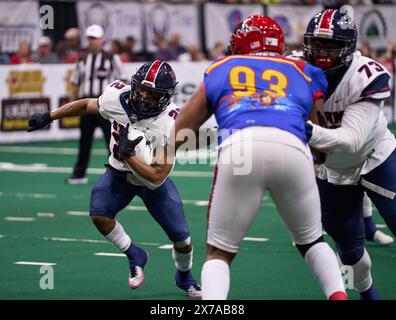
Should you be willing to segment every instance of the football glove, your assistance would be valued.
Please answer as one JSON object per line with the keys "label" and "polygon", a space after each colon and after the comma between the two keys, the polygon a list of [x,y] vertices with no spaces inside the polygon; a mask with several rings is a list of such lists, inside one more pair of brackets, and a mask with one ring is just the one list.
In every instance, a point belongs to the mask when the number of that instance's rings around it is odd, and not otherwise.
{"label": "football glove", "polygon": [[143,137],[144,136],[140,136],[133,140],[129,140],[128,138],[129,124],[124,128],[120,128],[119,143],[119,158],[121,159],[125,159],[135,155],[135,147],[142,141]]}
{"label": "football glove", "polygon": [[36,113],[32,115],[28,121],[29,128],[28,126],[27,131],[28,132],[29,132],[44,128],[46,126],[53,121],[53,120],[50,115],[50,112],[45,112],[47,113]]}

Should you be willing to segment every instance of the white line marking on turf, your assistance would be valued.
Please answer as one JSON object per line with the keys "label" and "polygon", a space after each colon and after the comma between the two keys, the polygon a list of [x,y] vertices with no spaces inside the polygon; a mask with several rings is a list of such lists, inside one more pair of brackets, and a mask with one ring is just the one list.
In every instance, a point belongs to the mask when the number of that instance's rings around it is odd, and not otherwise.
{"label": "white line marking on turf", "polygon": [[209,203],[209,201],[205,200],[186,200],[184,199],[182,200],[183,204],[199,206],[207,206]]}
{"label": "white line marking on turf", "polygon": [[53,199],[57,198],[57,195],[55,194],[49,194],[31,193],[14,193],[10,192],[4,193],[6,192],[0,192],[0,196],[14,196],[21,199],[27,198],[42,199]]}
{"label": "white line marking on turf", "polygon": [[147,211],[147,208],[144,206],[128,206],[125,208],[129,211]]}
{"label": "white line marking on turf", "polygon": [[21,265],[34,265],[47,266],[51,266],[56,265],[56,263],[40,262],[35,262],[21,261],[17,261],[19,262],[14,262],[14,264]]}
{"label": "white line marking on turf", "polygon": [[173,247],[173,245],[171,244],[164,244],[166,245],[162,245],[157,248],[164,249],[172,249]]}
{"label": "white line marking on turf", "polygon": [[58,241],[65,242],[77,242],[94,243],[109,243],[108,241],[102,240],[83,239],[69,238],[51,237],[43,237],[44,240]]}
{"label": "white line marking on turf", "polygon": [[30,217],[19,217],[10,216],[3,218],[7,221],[26,222],[30,222],[36,220],[36,218]]}
{"label": "white line marking on turf", "polygon": [[105,256],[120,257],[125,257],[125,254],[119,253],[111,253],[101,252],[97,252],[99,253],[94,253],[94,255],[99,256]]}
{"label": "white line marking on turf", "polygon": [[[0,153],[12,153],[35,154],[43,154],[66,155],[78,155],[78,148],[71,148],[63,147],[65,148],[45,147],[36,147],[14,146],[0,146]],[[198,160],[213,159],[213,160],[217,158],[217,152],[210,150],[194,150],[190,151],[178,151],[177,155],[177,159],[184,160],[194,159]],[[99,149],[92,149],[92,154],[98,156],[108,156],[108,150],[101,148]]]}
{"label": "white line marking on turf", "polygon": [[72,216],[88,216],[89,214],[89,212],[83,211],[67,211],[66,214]]}
{"label": "white line marking on turf", "polygon": [[141,242],[137,244],[141,245],[156,246],[160,245],[160,243],[151,243],[145,242]]}
{"label": "white line marking on turf", "polygon": [[247,241],[262,242],[269,241],[269,238],[265,238],[249,237],[244,237],[243,240]]}
{"label": "white line marking on turf", "polygon": [[[4,162],[0,162],[0,171],[20,172],[43,173],[72,173],[72,168],[68,167],[48,167],[29,165],[20,165],[12,163]],[[176,177],[186,177],[209,178],[213,178],[213,172],[209,171],[174,171],[169,175]],[[87,170],[88,174],[96,174],[101,175],[106,171],[101,168],[90,168]]]}
{"label": "white line marking on turf", "polygon": [[386,228],[387,226],[384,224],[376,224],[376,227],[380,229],[382,228]]}
{"label": "white line marking on turf", "polygon": [[[50,154],[73,155],[77,155],[78,151],[78,149],[74,148],[65,148],[43,147],[23,147],[19,146],[15,147],[11,146],[0,146],[0,152],[9,153],[20,153],[27,154],[25,153],[36,154]],[[108,153],[107,149],[94,149],[91,151],[93,155],[108,155]]]}
{"label": "white line marking on turf", "polygon": [[37,215],[37,217],[43,217],[50,218],[54,218],[55,214],[51,212],[38,212]]}

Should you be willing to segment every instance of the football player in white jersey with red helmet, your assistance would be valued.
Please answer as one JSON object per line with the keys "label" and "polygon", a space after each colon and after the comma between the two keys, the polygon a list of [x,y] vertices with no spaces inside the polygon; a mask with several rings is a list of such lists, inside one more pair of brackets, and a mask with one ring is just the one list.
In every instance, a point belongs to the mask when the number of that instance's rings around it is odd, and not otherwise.
{"label": "football player in white jersey with red helmet", "polygon": [[[168,176],[173,168],[174,161],[156,161],[156,159],[165,160],[166,156],[165,145],[179,110],[177,106],[170,101],[174,94],[176,83],[174,71],[168,63],[156,60],[140,67],[132,78],[131,85],[121,81],[116,81],[107,86],[102,95],[97,99],[82,99],[67,104],[49,113],[33,115],[29,121],[28,131],[33,131],[44,127],[54,120],[71,116],[78,116],[88,113],[99,113],[112,123],[110,149],[111,153],[105,174],[99,178],[92,190],[91,196],[90,215],[93,222],[102,235],[125,254],[129,261],[129,286],[134,290],[144,282],[144,268],[148,258],[147,252],[134,244],[119,222],[115,219],[117,214],[129,204],[135,196],[140,197],[153,217],[160,225],[173,243],[172,256],[176,265],[175,284],[192,297],[201,297],[201,289],[191,273],[193,253],[189,229],[186,222],[181,198],[175,186]],[[135,158],[135,148],[141,142],[143,134],[151,145],[147,146],[157,152],[153,164],[147,164]],[[128,139],[129,126],[142,135],[133,140]]]}
{"label": "football player in white jersey with red helmet", "polygon": [[387,127],[387,121],[381,109],[384,100],[390,96],[389,73],[381,64],[356,52],[357,31],[355,24],[348,14],[339,10],[328,9],[320,12],[311,19],[304,37],[304,53],[306,61],[324,70],[329,84],[329,93],[324,107],[325,115],[329,129],[307,122],[307,130],[313,132],[309,142],[311,146],[328,154],[324,163],[316,167],[316,173],[321,199],[324,228],[335,241],[339,256],[343,264],[352,266],[354,271],[354,286],[359,292],[362,299],[378,299],[379,295],[372,285],[370,257],[364,247],[365,231],[363,220],[363,206],[364,192],[371,199],[393,234],[396,235],[396,139]]}

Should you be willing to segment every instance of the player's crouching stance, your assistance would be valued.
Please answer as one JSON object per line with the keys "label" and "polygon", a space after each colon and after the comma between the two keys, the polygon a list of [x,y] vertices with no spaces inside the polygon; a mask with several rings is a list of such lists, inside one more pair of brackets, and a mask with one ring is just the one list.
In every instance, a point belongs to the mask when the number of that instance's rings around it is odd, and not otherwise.
{"label": "player's crouching stance", "polygon": [[[28,131],[40,129],[57,119],[73,116],[79,116],[89,113],[99,113],[106,119],[112,122],[112,135],[110,145],[111,153],[105,174],[98,179],[91,193],[90,216],[97,229],[116,247],[127,255],[129,262],[129,286],[134,290],[144,282],[144,269],[149,253],[132,243],[130,238],[121,225],[114,217],[129,204],[135,196],[140,196],[152,216],[160,225],[174,244],[172,254],[176,267],[175,281],[177,286],[186,291],[190,297],[201,297],[201,289],[191,273],[193,254],[193,250],[180,196],[175,186],[168,176],[173,167],[174,162],[159,161],[149,165],[135,158],[135,149],[145,135],[158,156],[163,156],[167,139],[172,125],[179,110],[171,101],[176,84],[175,74],[170,65],[165,62],[157,60],[142,65],[132,78],[132,83],[128,84],[121,81],[116,81],[109,85],[98,99],[84,99],[69,103],[49,113],[33,115],[29,121]],[[134,130],[141,130],[141,136],[133,140],[128,140],[128,130],[130,123]]]}

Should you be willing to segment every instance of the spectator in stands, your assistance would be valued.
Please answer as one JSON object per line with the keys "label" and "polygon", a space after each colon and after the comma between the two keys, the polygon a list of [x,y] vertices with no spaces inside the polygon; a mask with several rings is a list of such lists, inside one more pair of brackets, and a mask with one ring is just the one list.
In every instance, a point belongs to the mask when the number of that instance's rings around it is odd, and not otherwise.
{"label": "spectator in stands", "polygon": [[226,52],[226,48],[223,42],[216,42],[212,49],[210,50],[209,55],[209,59],[211,60],[215,60],[223,56],[225,56]]}
{"label": "spectator in stands", "polygon": [[44,36],[39,39],[37,52],[36,50],[32,56],[33,60],[38,63],[45,64],[57,63],[59,62],[59,58],[58,57],[55,53],[51,51],[53,46],[52,43],[51,39],[45,36]]}
{"label": "spectator in stands", "polygon": [[154,59],[158,60],[167,61],[177,60],[178,55],[175,48],[170,46],[169,42],[165,40],[162,36],[158,35],[157,35],[153,41],[154,45],[158,48],[156,52],[154,54]]}
{"label": "spectator in stands", "polygon": [[7,53],[3,52],[2,53],[2,48],[0,43],[0,64],[8,64],[9,62],[9,55]]}
{"label": "spectator in stands", "polygon": [[19,49],[18,49],[17,53],[16,53],[10,57],[9,63],[12,64],[32,63],[34,62],[31,55],[30,44],[28,41],[21,41],[19,45]]}
{"label": "spectator in stands", "polygon": [[124,42],[124,48],[126,53],[129,57],[129,62],[141,62],[146,60],[144,56],[142,54],[135,52],[135,48],[136,42],[135,38],[132,36],[127,36]]}
{"label": "spectator in stands", "polygon": [[57,46],[56,50],[60,59],[64,63],[74,63],[78,61],[81,51],[80,30],[77,28],[69,28],[64,35],[64,40],[60,41]]}
{"label": "spectator in stands", "polygon": [[200,61],[205,61],[206,59],[205,55],[201,52],[196,44],[190,44],[187,48],[187,52],[178,56],[178,61],[184,62],[191,61],[195,62]]}
{"label": "spectator in stands", "polygon": [[188,51],[186,49],[181,43],[181,37],[180,33],[176,32],[175,32],[173,33],[172,33],[169,41],[169,45],[170,47],[175,49],[177,56],[178,56]]}
{"label": "spectator in stands", "polygon": [[110,52],[114,55],[118,55],[123,63],[127,62],[131,62],[130,59],[129,55],[125,52],[124,46],[122,45],[121,41],[117,39],[112,39],[110,45]]}

